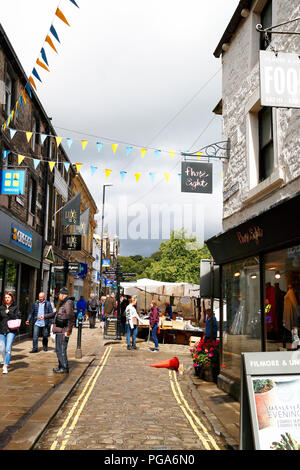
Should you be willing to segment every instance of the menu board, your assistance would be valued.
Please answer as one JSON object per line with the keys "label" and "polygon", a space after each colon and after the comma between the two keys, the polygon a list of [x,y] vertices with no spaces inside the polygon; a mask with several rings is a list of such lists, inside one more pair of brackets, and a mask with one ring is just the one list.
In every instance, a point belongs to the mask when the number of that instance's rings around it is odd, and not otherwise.
{"label": "menu board", "polygon": [[207,193],[211,194],[213,190],[212,178],[213,168],[211,163],[191,162],[182,162],[181,175],[181,192],[203,193]]}
{"label": "menu board", "polygon": [[240,448],[244,450],[248,449],[267,450],[300,450],[300,351],[282,351],[269,353],[242,353],[242,370],[241,407]]}

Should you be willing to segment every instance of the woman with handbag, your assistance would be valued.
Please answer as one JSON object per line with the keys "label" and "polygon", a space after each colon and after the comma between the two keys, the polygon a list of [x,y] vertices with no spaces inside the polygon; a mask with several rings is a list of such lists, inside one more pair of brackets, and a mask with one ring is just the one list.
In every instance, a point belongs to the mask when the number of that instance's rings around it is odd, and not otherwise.
{"label": "woman with handbag", "polygon": [[14,340],[17,332],[21,324],[21,314],[15,302],[14,296],[12,292],[8,291],[4,293],[3,303],[0,307],[0,337],[1,347],[3,358],[4,365],[3,366],[3,373],[6,374],[8,373],[8,366],[11,358],[11,354],[12,346]]}
{"label": "woman with handbag", "polygon": [[[126,308],[125,312],[126,316],[127,332],[127,349],[129,350],[134,349],[138,349],[135,344],[135,342],[138,330],[138,321],[142,321],[137,312],[136,308],[135,307],[137,302],[137,298],[138,297],[134,296],[129,300],[129,304]],[[132,345],[130,345],[130,338],[132,335]]]}
{"label": "woman with handbag", "polygon": [[159,310],[154,300],[153,299],[151,303],[150,318],[150,326],[152,330],[152,337],[154,341],[155,345],[155,348],[151,348],[151,351],[156,353],[159,352],[159,346],[157,334],[159,326]]}

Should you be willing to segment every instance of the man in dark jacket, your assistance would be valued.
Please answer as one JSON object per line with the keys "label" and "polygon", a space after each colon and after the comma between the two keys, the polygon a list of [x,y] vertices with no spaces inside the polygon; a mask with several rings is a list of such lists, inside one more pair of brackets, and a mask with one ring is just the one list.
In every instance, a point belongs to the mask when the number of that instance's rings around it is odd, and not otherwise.
{"label": "man in dark jacket", "polygon": [[33,319],[33,347],[31,353],[38,353],[38,338],[41,329],[42,331],[43,343],[43,347],[44,351],[48,351],[48,340],[49,332],[52,321],[54,314],[51,303],[45,299],[45,292],[39,292],[39,301],[35,302],[25,324],[29,326],[31,318]]}
{"label": "man in dark jacket", "polygon": [[59,364],[58,367],[52,370],[56,373],[68,373],[69,369],[67,355],[67,349],[69,338],[72,332],[75,321],[74,306],[73,302],[75,297],[70,297],[67,287],[63,287],[59,292],[59,307],[54,319],[53,332],[56,336],[56,352]]}
{"label": "man in dark jacket", "polygon": [[100,307],[99,301],[95,295],[94,293],[91,293],[87,303],[87,309],[89,318],[90,328],[95,328],[96,316]]}
{"label": "man in dark jacket", "polygon": [[113,315],[116,308],[116,302],[114,296],[114,294],[111,294],[111,296],[107,295],[104,305],[104,315],[107,316]]}

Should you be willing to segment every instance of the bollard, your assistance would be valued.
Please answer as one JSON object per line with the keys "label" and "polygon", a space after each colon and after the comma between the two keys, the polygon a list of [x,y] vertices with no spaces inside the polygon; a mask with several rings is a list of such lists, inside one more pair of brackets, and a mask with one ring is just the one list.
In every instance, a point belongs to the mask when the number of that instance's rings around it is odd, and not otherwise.
{"label": "bollard", "polygon": [[81,343],[82,332],[83,318],[82,316],[78,316],[78,327],[77,344],[77,348],[75,354],[75,358],[79,359],[82,358]]}

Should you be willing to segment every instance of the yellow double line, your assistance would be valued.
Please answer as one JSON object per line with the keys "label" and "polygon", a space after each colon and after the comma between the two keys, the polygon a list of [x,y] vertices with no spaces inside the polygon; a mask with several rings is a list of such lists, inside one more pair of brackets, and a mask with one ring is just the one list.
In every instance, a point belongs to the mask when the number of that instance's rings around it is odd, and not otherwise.
{"label": "yellow double line", "polygon": [[[200,420],[194,413],[185,399],[180,386],[177,379],[176,373],[177,372],[173,371],[173,378],[172,373],[169,369],[169,375],[171,388],[179,406],[189,422],[192,428],[196,434],[206,450],[211,450],[209,443],[210,443],[214,450],[220,450],[220,449],[212,435],[208,431],[207,429]],[[200,433],[199,427],[202,431]]]}
{"label": "yellow double line", "polygon": [[[58,445],[60,439],[62,439],[60,448],[56,450],[64,450],[81,414],[88,399],[95,386],[96,383],[107,361],[112,348],[110,347],[106,349],[104,354],[99,364],[95,369],[93,373],[89,379],[80,395],[73,406],[64,422],[61,427],[57,433],[56,438],[52,444],[50,450],[55,450]],[[68,428],[69,423],[72,419],[73,416],[73,420]]]}

